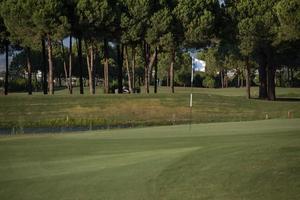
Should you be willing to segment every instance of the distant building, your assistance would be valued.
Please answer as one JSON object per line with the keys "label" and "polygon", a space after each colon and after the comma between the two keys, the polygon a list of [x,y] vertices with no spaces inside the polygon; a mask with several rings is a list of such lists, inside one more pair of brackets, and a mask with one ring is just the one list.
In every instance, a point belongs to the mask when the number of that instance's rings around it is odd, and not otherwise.
{"label": "distant building", "polygon": [[[36,78],[38,82],[39,81],[42,81],[42,73],[39,69],[37,73],[32,73],[32,78]],[[24,77],[27,78],[28,78],[28,73],[26,70],[24,73]]]}

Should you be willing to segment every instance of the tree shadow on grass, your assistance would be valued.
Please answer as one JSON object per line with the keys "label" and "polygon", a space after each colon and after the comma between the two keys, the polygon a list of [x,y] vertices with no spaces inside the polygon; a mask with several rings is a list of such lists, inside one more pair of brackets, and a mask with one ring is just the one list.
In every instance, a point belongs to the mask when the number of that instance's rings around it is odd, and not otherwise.
{"label": "tree shadow on grass", "polygon": [[[300,98],[294,97],[277,97],[276,100],[278,102],[300,102]],[[257,97],[253,97],[250,99],[254,100],[263,101],[269,101],[266,99],[261,99]]]}
{"label": "tree shadow on grass", "polygon": [[300,98],[292,97],[279,97],[275,99],[277,100],[276,101],[291,102],[300,102]]}

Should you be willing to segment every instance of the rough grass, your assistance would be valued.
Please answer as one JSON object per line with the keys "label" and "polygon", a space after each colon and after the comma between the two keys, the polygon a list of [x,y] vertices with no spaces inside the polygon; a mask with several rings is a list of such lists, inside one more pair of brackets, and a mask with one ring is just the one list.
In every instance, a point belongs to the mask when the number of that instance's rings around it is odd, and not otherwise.
{"label": "rough grass", "polygon": [[299,189],[300,185],[300,119],[286,120],[281,119],[249,122],[215,123],[187,126],[189,125],[118,130],[63,134],[4,136],[0,137],[0,200],[39,199],[130,199],[167,199],[180,200],[184,199],[261,200],[280,200],[284,199],[295,200],[300,199]]}
{"label": "rough grass", "polygon": [[[58,91],[55,96],[44,96],[40,94],[34,94],[32,97],[25,94],[12,94],[6,97],[0,95],[0,127],[5,128],[43,127],[89,126],[134,126],[157,125],[178,124],[187,123],[191,120],[194,123],[215,122],[238,121],[253,120],[264,119],[268,114],[268,118],[288,118],[288,112],[292,112],[292,117],[296,118],[300,118],[300,103],[296,97],[300,97],[300,89],[282,88],[277,88],[277,93],[281,100],[274,102],[270,102],[254,99],[250,100],[246,100],[244,96],[244,89],[228,88],[230,89],[194,89],[194,105],[191,119],[189,105],[189,88],[176,88],[176,94],[172,94],[168,93],[169,88],[160,88],[160,94],[120,95],[108,95],[98,94],[94,96],[86,95],[82,96],[77,94],[71,96],[66,94],[66,90]],[[257,93],[257,88],[252,88],[253,93]]]}

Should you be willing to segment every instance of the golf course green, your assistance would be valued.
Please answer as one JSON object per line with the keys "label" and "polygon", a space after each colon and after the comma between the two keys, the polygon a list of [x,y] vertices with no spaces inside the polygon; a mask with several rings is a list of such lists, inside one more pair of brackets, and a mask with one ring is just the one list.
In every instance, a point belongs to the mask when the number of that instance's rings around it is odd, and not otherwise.
{"label": "golf course green", "polygon": [[62,134],[47,134],[4,136],[0,136],[0,199],[18,200],[51,199],[151,199],[186,199],[259,200],[295,200],[300,199],[300,119],[277,119],[271,120],[244,122],[213,123],[196,125],[164,126],[145,128],[118,130],[96,131]]}

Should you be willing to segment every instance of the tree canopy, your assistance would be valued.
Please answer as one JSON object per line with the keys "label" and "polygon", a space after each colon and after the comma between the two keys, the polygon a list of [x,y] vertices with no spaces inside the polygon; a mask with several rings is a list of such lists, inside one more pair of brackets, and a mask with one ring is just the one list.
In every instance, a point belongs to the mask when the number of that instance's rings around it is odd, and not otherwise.
{"label": "tree canopy", "polygon": [[[1,0],[0,7],[1,46],[4,40],[9,41],[11,45],[18,45],[28,52],[28,71],[30,71],[30,49],[40,53],[43,76],[44,85],[48,85],[49,94],[54,94],[55,79],[62,77],[57,77],[56,68],[61,69],[70,90],[72,71],[79,77],[81,90],[83,94],[84,78],[88,79],[88,85],[92,85],[90,92],[94,95],[98,77],[102,82],[106,93],[112,92],[116,73],[120,92],[123,81],[131,86],[129,91],[133,92],[137,82],[139,86],[145,85],[148,93],[150,84],[154,84],[156,92],[159,78],[167,79],[168,84],[174,93],[174,84],[185,85],[189,83],[182,81],[188,72],[189,66],[178,66],[190,64],[184,51],[191,49],[199,49],[199,56],[207,62],[207,75],[220,79],[222,87],[226,86],[225,81],[228,71],[234,71],[239,78],[246,76],[248,91],[253,81],[251,77],[258,68],[260,95],[261,99],[276,100],[275,88],[276,70],[286,67],[290,69],[296,69],[300,64],[299,48],[300,34],[300,3],[296,0],[246,0],[242,1],[224,0],[158,0],[71,0],[67,1],[53,0]],[[63,46],[65,39],[70,37],[70,43],[68,47]],[[55,62],[58,54],[62,57],[61,62]],[[72,48],[77,50],[76,58],[72,59],[74,55]],[[61,53],[54,55],[55,49],[60,49]]]}

